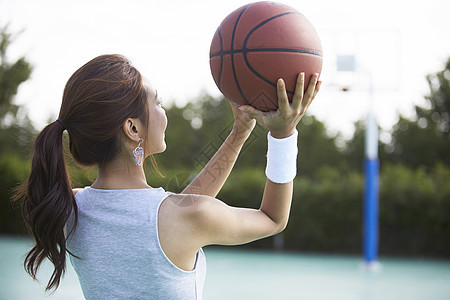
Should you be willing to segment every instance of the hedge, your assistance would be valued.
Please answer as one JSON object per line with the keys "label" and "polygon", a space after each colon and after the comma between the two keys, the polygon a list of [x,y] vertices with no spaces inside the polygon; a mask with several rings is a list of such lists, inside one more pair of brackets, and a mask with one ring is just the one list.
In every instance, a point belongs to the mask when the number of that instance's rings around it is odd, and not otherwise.
{"label": "hedge", "polygon": [[[380,182],[380,238],[379,249],[380,255],[388,255],[442,257],[450,257],[450,167],[440,164],[429,170],[423,168],[411,169],[401,165],[381,165]],[[361,173],[354,171],[343,172],[334,167],[322,167],[314,172],[313,176],[308,177],[300,175],[294,180],[294,196],[289,223],[282,235],[284,239],[284,249],[298,251],[344,253],[361,253],[363,178]],[[0,162],[0,233],[24,233],[19,208],[13,209],[10,202],[11,190],[21,180],[25,177],[30,164],[15,156],[2,156]],[[230,205],[254,208],[258,208],[263,194],[265,179],[263,167],[234,170],[217,197]],[[161,186],[169,191],[178,192],[196,175],[189,170],[161,170],[165,177],[158,176],[148,168],[149,180],[155,186]],[[73,166],[69,160],[72,179],[75,185],[80,186],[89,185],[95,177],[95,169],[84,170]],[[273,248],[273,237],[245,245],[245,247]]]}

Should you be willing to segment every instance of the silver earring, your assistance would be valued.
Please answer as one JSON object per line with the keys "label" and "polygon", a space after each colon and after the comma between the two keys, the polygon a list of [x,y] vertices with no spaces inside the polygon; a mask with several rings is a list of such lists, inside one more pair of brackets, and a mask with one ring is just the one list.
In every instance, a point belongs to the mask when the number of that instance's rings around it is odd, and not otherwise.
{"label": "silver earring", "polygon": [[144,150],[141,146],[141,143],[144,141],[141,137],[138,144],[138,145],[133,151],[133,153],[135,160],[136,165],[141,166],[143,162],[144,156]]}

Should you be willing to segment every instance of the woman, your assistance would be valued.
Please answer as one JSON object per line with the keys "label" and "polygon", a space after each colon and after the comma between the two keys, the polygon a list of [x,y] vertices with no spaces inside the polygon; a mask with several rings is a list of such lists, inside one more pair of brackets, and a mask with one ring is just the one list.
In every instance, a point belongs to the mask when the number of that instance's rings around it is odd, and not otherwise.
{"label": "woman", "polygon": [[[318,74],[312,76],[311,82],[304,94],[304,74],[299,75],[292,103],[288,102],[284,82],[280,79],[277,84],[279,107],[278,112],[264,113],[248,106],[232,107],[235,120],[233,130],[212,159],[182,193],[174,194],[148,185],[142,164],[144,158],[165,151],[164,133],[167,126],[167,119],[156,90],[140,74],[125,57],[118,55],[104,55],[91,60],[72,75],[66,85],[58,119],[44,128],[35,140],[30,176],[15,198],[21,199],[24,219],[36,243],[25,259],[26,270],[34,278],[43,259],[48,258],[55,266],[46,290],[58,287],[65,268],[66,253],[71,254],[70,259],[77,273],[86,299],[201,299],[206,266],[202,247],[211,244],[233,245],[245,243],[275,234],[283,230],[287,224],[292,197],[293,181],[296,174],[297,140],[296,126],[319,91]],[[231,207],[215,198],[229,175],[241,148],[255,126],[255,120],[269,130],[268,143],[267,180],[260,209],[248,209]],[[68,130],[70,151],[77,162],[83,165],[97,165],[98,177],[90,187],[72,190],[64,159],[62,133]]]}

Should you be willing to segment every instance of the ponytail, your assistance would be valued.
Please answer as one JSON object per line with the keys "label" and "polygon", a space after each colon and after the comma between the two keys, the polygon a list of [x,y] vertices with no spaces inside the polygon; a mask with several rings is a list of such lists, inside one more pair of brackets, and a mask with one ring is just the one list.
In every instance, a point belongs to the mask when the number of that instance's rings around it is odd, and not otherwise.
{"label": "ponytail", "polygon": [[45,290],[55,289],[59,286],[60,280],[65,271],[66,263],[66,237],[64,231],[65,224],[73,211],[75,219],[75,226],[77,222],[77,208],[65,162],[63,147],[63,136],[64,126],[62,122],[58,120],[48,125],[39,133],[34,142],[31,170],[28,180],[17,189],[14,199],[22,201],[22,214],[28,231],[36,243],[26,256],[24,263],[25,269],[35,281],[38,268],[44,259],[48,258],[54,266],[54,270]]}

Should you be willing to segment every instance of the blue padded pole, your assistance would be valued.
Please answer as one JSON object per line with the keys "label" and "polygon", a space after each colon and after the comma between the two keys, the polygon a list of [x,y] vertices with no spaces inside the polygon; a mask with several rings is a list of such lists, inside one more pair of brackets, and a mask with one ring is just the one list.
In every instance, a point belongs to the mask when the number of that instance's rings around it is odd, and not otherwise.
{"label": "blue padded pole", "polygon": [[379,198],[379,159],[370,159],[366,158],[364,163],[365,183],[364,197],[363,214],[363,249],[364,261],[367,266],[377,262],[378,256],[378,232]]}
{"label": "blue padded pole", "polygon": [[365,155],[364,166],[365,184],[363,210],[363,249],[364,263],[369,269],[372,267],[376,268],[378,255],[378,234],[379,202],[379,170],[378,147],[378,127],[374,111],[372,78],[370,78],[370,84],[369,88],[370,98],[370,103],[368,111],[365,140]]}

